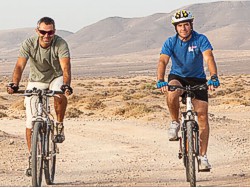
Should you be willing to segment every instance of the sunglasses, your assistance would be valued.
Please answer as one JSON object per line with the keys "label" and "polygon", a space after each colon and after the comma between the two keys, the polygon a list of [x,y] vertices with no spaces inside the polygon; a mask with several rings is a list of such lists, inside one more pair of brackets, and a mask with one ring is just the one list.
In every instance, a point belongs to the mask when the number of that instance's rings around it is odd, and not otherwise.
{"label": "sunglasses", "polygon": [[56,32],[53,30],[48,31],[40,30],[38,28],[39,33],[43,35],[47,35],[46,34],[50,35],[50,36],[54,34]]}

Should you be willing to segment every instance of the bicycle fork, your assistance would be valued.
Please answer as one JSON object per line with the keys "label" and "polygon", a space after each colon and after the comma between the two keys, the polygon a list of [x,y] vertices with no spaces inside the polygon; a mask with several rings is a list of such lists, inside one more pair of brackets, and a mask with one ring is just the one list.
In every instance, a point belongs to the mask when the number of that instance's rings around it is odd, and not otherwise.
{"label": "bicycle fork", "polygon": [[194,146],[195,150],[194,153],[196,157],[199,156],[199,150],[200,146],[199,141],[199,133],[198,120],[197,113],[190,110],[191,111],[183,112],[182,113],[181,131],[182,137],[179,137],[179,141],[180,141],[178,157],[180,159],[182,159],[182,157],[186,157],[187,155],[187,151],[188,147],[187,142],[187,121],[193,121],[195,122],[193,125],[194,138],[195,148]]}

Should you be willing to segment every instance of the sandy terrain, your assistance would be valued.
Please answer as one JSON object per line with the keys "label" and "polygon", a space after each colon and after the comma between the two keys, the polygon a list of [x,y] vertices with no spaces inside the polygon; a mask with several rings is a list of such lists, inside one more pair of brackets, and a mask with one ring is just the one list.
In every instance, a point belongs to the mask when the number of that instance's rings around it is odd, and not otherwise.
{"label": "sandy terrain", "polygon": [[[165,104],[164,96],[154,88],[156,78],[149,76],[139,76],[135,77],[89,78],[74,79],[73,84],[75,94],[70,97],[66,121],[66,141],[60,145],[60,152],[58,156],[55,186],[190,186],[185,180],[185,173],[182,161],[178,159],[178,142],[169,142],[167,138],[167,126],[170,121],[169,114]],[[221,79],[222,87],[210,95],[210,126],[211,132],[208,153],[209,160],[213,168],[210,173],[197,173],[197,186],[250,186],[250,133],[249,129],[250,123],[249,117],[250,105],[250,75],[237,76],[223,75]],[[24,170],[27,165],[27,149],[24,137],[25,123],[25,114],[22,97],[6,95],[3,87],[1,87],[0,96],[0,186],[31,186],[31,179],[24,175]],[[3,78],[2,85],[7,82]],[[25,82],[21,84],[25,86]]]}

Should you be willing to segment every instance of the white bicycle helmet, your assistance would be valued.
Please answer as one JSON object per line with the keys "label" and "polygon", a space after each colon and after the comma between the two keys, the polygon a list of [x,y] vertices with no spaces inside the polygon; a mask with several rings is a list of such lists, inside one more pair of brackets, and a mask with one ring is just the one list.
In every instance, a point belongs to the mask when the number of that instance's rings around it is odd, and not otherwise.
{"label": "white bicycle helmet", "polygon": [[172,17],[172,24],[175,25],[181,22],[190,21],[192,22],[194,19],[194,17],[191,12],[187,12],[186,10],[180,10],[176,12]]}

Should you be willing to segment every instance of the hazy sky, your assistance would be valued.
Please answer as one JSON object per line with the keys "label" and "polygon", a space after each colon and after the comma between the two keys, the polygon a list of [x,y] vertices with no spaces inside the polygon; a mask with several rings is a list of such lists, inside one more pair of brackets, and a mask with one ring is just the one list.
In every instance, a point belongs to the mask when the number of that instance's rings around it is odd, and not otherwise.
{"label": "hazy sky", "polygon": [[0,30],[30,27],[35,27],[37,22],[41,17],[48,16],[53,18],[56,23],[56,28],[75,32],[86,26],[108,17],[117,16],[128,18],[149,16],[155,13],[168,13],[183,6],[199,3],[212,2],[219,0],[146,0],[38,0],[0,0],[1,3],[0,8]]}

